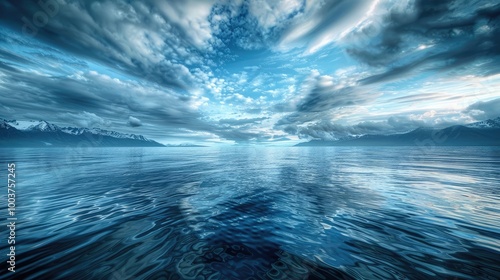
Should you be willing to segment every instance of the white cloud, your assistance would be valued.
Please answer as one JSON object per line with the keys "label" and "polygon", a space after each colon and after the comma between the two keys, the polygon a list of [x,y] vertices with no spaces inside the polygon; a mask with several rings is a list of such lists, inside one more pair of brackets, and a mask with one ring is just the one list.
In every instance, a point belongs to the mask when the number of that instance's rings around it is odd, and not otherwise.
{"label": "white cloud", "polygon": [[341,39],[350,32],[354,30],[370,17],[377,6],[379,1],[355,0],[349,1],[332,1],[324,3],[309,1],[304,13],[296,17],[291,25],[282,37],[278,45],[278,49],[285,50],[295,47],[306,47],[305,54],[312,54],[325,46]]}
{"label": "white cloud", "polygon": [[190,0],[168,1],[158,1],[160,0],[154,2],[161,12],[169,21],[171,23],[179,26],[187,35],[192,43],[199,48],[206,46],[206,44],[212,37],[212,31],[208,17],[215,2],[211,0],[202,1]]}
{"label": "white cloud", "polygon": [[255,0],[249,2],[249,10],[250,14],[256,18],[260,26],[265,30],[275,26],[283,23],[283,21],[293,13],[297,11],[302,5],[302,1],[296,0],[287,0],[281,1],[267,0]]}

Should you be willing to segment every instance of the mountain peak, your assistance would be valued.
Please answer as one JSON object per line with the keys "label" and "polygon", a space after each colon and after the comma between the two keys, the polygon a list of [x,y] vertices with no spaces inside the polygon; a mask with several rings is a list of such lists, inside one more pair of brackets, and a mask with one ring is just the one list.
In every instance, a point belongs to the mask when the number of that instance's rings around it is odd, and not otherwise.
{"label": "mountain peak", "polygon": [[0,129],[13,129],[13,128],[9,123],[8,121],[1,119],[0,120]]}
{"label": "mountain peak", "polygon": [[483,121],[477,122],[466,125],[466,127],[473,128],[500,128],[500,117],[498,117],[494,119],[490,119]]}
{"label": "mountain peak", "polygon": [[419,127],[415,129],[409,132],[409,133],[413,133],[428,132],[433,131],[434,129],[430,127]]}
{"label": "mountain peak", "polygon": [[[148,139],[141,135],[121,133],[115,131],[111,131],[98,128],[80,128],[66,127],[62,128],[56,125],[43,120],[37,121],[32,120],[28,121],[6,120],[0,119],[0,143],[13,146],[45,146],[49,145],[60,146],[69,146],[76,145],[83,142],[93,141],[93,146],[136,146],[159,147],[163,145],[152,140]],[[89,135],[96,135],[99,137],[92,137]]]}
{"label": "mountain peak", "polygon": [[35,131],[50,132],[54,132],[60,130],[60,128],[56,125],[49,123],[45,121],[42,120],[37,124],[28,128],[27,130]]}
{"label": "mountain peak", "polygon": [[60,129],[57,125],[55,125],[43,120],[37,121],[32,120],[26,121],[11,120],[7,120],[6,123],[12,127],[16,128],[17,130],[26,131],[34,131],[51,132],[56,131]]}
{"label": "mountain peak", "polygon": [[450,126],[442,129],[423,127],[418,128],[409,132],[401,134],[377,135],[367,135],[354,139],[349,139],[338,141],[313,141],[296,144],[298,146],[419,146],[423,145],[440,146],[500,146],[500,118],[496,118],[463,126],[459,125]]}
{"label": "mountain peak", "polygon": [[80,128],[68,127],[65,127],[61,128],[61,132],[62,131],[69,134],[76,135],[80,135],[84,133],[91,133],[89,134],[108,136],[116,138],[127,139],[131,139],[145,141],[153,141],[141,135],[131,134],[121,133],[114,131],[107,130],[99,128]]}

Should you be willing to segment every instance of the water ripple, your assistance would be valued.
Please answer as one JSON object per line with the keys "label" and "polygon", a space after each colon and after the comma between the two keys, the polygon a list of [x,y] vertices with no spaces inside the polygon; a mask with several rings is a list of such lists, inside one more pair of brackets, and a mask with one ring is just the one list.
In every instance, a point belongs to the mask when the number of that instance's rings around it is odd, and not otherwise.
{"label": "water ripple", "polygon": [[[500,236],[499,184],[500,148],[483,147],[453,149],[443,148],[424,155],[406,148],[343,148],[322,147],[300,148],[226,148],[182,148],[94,149],[83,155],[68,149],[0,149],[0,158],[16,160],[18,178],[18,223],[16,279],[339,279],[500,279]],[[0,248],[6,252],[7,244],[1,243]],[[7,279],[9,275],[3,274],[0,279]]]}

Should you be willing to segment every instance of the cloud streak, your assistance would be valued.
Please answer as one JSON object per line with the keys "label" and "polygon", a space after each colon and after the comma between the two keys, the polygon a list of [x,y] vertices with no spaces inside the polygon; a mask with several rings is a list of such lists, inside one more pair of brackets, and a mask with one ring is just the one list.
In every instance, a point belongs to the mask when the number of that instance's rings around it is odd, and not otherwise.
{"label": "cloud streak", "polygon": [[[448,0],[437,2],[429,0],[401,1],[382,0],[376,1],[303,1],[299,0],[273,1],[260,0],[244,1],[211,0],[135,1],[116,0],[96,1],[44,1],[59,4],[47,10],[34,1],[0,1],[0,116],[7,118],[42,118],[62,126],[107,127],[121,132],[138,133],[165,142],[183,140],[240,143],[255,142],[264,143],[286,139],[297,141],[304,138],[332,139],[372,133],[399,133],[423,125],[438,126],[464,123],[500,115],[496,93],[500,88],[500,5],[489,1]],[[26,32],[27,21],[37,29],[35,33]]]}

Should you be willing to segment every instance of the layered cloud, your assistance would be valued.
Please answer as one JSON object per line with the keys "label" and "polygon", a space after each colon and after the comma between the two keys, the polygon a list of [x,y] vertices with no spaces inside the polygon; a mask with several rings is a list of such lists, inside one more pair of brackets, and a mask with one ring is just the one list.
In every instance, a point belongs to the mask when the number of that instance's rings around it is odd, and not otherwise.
{"label": "layered cloud", "polygon": [[207,18],[211,10],[211,4],[207,1],[169,1],[168,5],[163,1],[155,1],[151,3],[120,1],[52,1],[58,10],[53,17],[48,17],[46,24],[38,28],[37,13],[44,11],[43,7],[31,1],[11,1],[2,3],[2,19],[12,27],[58,48],[84,58],[93,59],[113,68],[117,67],[125,72],[138,78],[153,81],[162,85],[188,88],[195,78],[185,64],[199,64],[204,62],[203,56],[197,50],[205,47],[211,38],[211,31]]}
{"label": "layered cloud", "polygon": [[475,118],[480,119],[489,119],[499,117],[500,103],[500,98],[498,98],[493,100],[487,101],[479,101],[475,103],[472,104],[466,108],[465,112],[473,115]]}
{"label": "layered cloud", "polygon": [[[451,75],[456,75],[457,79],[465,81],[469,76],[491,76],[499,73],[500,55],[498,20],[500,6],[481,1],[470,4],[464,1],[442,1],[438,3],[424,0],[397,4],[383,3],[389,8],[389,12],[379,19],[369,23],[370,19],[365,21],[362,26],[350,33],[342,44],[346,46],[346,52],[362,63],[354,78],[321,76],[316,83],[299,102],[285,108],[294,111],[278,121],[276,126],[290,133],[295,133],[299,136],[324,139],[336,139],[352,135],[359,135],[373,133],[396,133],[421,126],[458,124],[479,119],[497,117],[500,112],[495,100],[486,102],[480,101],[465,108],[459,101],[466,102],[498,95],[499,86],[498,79],[491,83],[476,82],[469,92],[463,92],[468,83],[457,82],[445,92],[423,93],[421,89],[430,88],[443,91],[438,82]],[[345,115],[356,115],[361,113],[366,116],[364,120],[345,124]],[[384,98],[388,91],[394,92],[393,88],[399,88],[397,98]],[[371,113],[369,108],[383,108],[389,108],[390,112],[378,113]],[[405,92],[414,90],[411,80],[422,83],[417,93]],[[413,110],[409,108],[404,109],[397,103],[406,103],[413,106]],[[409,121],[395,122],[392,114]],[[440,106],[431,107],[429,101],[437,101]],[[439,110],[431,114],[429,108]],[[360,69],[370,69],[369,74]],[[431,80],[427,75],[434,75]]]}
{"label": "layered cloud", "polygon": [[379,1],[354,0],[352,1],[336,1],[328,1],[321,3],[308,2],[306,1],[301,14],[297,16],[290,26],[285,29],[279,41],[279,47],[283,48],[287,48],[295,46],[306,46],[306,53],[312,53],[317,51],[326,45],[331,44],[341,39],[345,36],[368,20],[377,6]]}
{"label": "layered cloud", "polygon": [[[476,71],[486,75],[497,73],[500,69],[500,39],[499,22],[500,5],[485,1],[473,1],[447,0],[438,2],[430,0],[417,0],[403,5],[394,5],[382,21],[378,21],[364,28],[368,29],[377,30],[377,35],[348,47],[348,52],[361,61],[371,66],[385,68],[381,73],[364,79],[362,83],[371,83],[388,81],[424,69],[447,70],[451,69],[467,71],[469,67],[479,67]],[[360,36],[364,30],[360,30],[357,34],[353,32],[352,36]]]}
{"label": "layered cloud", "polygon": [[91,113],[84,111],[80,113],[59,113],[58,117],[62,120],[75,126],[85,128],[104,127],[108,127],[112,124],[110,122],[100,117],[94,113]]}
{"label": "layered cloud", "polygon": [[488,1],[445,0],[438,3],[430,0],[398,1],[387,0],[373,1],[305,1],[297,0],[275,1],[258,0],[242,1],[211,0],[207,1],[111,1],[46,0],[42,1],[4,1],[0,3],[0,115],[4,117],[45,119],[60,124],[86,127],[103,126],[120,131],[138,133],[163,141],[265,142],[305,138],[333,139],[371,133],[399,133],[424,125],[437,126],[464,123],[499,116],[498,95],[500,87],[499,5]]}

